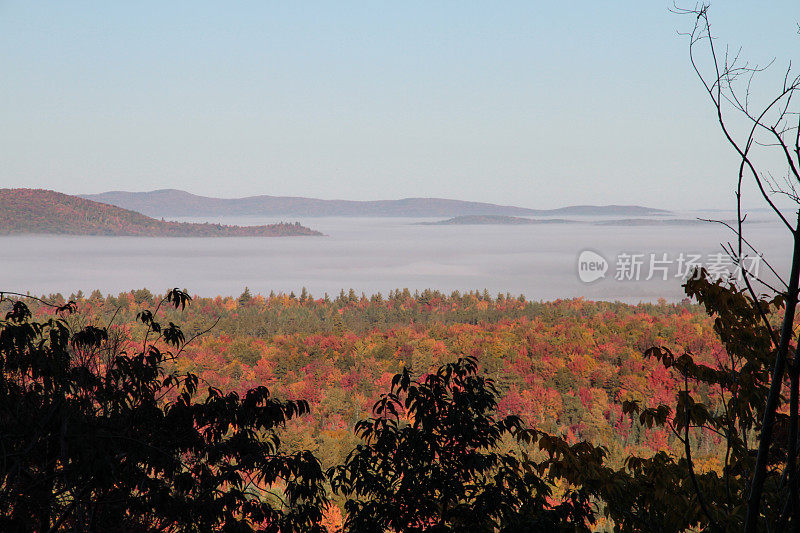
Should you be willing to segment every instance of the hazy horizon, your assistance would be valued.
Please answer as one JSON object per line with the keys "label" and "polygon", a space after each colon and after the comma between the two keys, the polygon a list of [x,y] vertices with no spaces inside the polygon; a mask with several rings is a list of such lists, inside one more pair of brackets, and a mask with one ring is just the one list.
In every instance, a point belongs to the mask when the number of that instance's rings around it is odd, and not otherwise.
{"label": "hazy horizon", "polygon": [[[107,193],[125,193],[142,194],[166,191],[174,191],[183,192],[202,197],[231,200],[261,196],[285,197],[290,198],[302,198],[317,199],[333,201],[362,201],[366,202],[375,201],[392,201],[423,198],[426,199],[459,200],[457,201],[484,203],[506,206],[522,207],[532,209],[541,209],[535,206],[512,204],[497,204],[483,200],[477,199],[466,199],[450,197],[416,196],[405,196],[390,198],[377,198],[370,200],[356,200],[351,198],[339,197],[330,197],[326,198],[307,196],[300,194],[274,195],[270,194],[247,194],[240,196],[208,196],[195,193],[190,190],[165,187],[166,188],[147,190],[107,190],[96,192],[85,192],[73,193],[77,196],[86,196]],[[611,203],[613,204],[565,204],[562,206],[557,206],[553,208],[582,205],[593,206],[601,206],[616,205],[620,206],[635,205],[631,204]],[[652,206],[643,206],[648,207],[659,208]]]}
{"label": "hazy horizon", "polygon": [[[333,196],[328,197],[316,196],[308,196],[301,194],[288,194],[284,195],[266,194],[221,195],[209,196],[196,193],[190,190],[167,187],[156,189],[139,190],[123,189],[107,189],[96,192],[70,192],[42,187],[33,186],[29,187],[6,187],[10,189],[21,188],[52,190],[59,193],[82,197],[99,195],[107,193],[144,194],[168,191],[182,192],[201,197],[214,199],[233,200],[266,196],[285,198],[302,198],[329,201],[365,202],[386,201],[396,201],[416,199],[450,200],[497,205],[503,207],[519,207],[527,209],[548,211],[568,207],[643,207],[665,211],[671,214],[682,213],[737,211],[733,196],[729,202],[721,202],[718,207],[701,207],[691,208],[683,206],[676,208],[668,208],[658,204],[636,204],[620,202],[602,203],[570,203],[566,198],[563,204],[555,204],[549,207],[543,207],[518,203],[498,203],[475,198],[458,198],[451,196],[436,197],[430,196],[415,196],[381,197],[365,200]],[[761,211],[773,214],[773,209],[764,203],[758,205],[752,204],[752,198],[745,198],[742,207],[744,212]],[[785,203],[785,198],[772,199],[783,212],[792,212],[798,209],[797,205]],[[762,199],[756,197],[756,202]]]}
{"label": "hazy horizon", "polygon": [[[669,208],[654,204],[630,204],[622,202],[598,203],[589,203],[583,204],[571,203],[565,198],[565,203],[553,205],[549,207],[542,207],[517,203],[497,203],[475,198],[458,198],[451,196],[436,197],[430,196],[416,196],[382,197],[366,200],[357,200],[350,198],[331,196],[332,197],[309,196],[298,194],[275,195],[266,193],[262,194],[229,195],[209,196],[198,194],[190,190],[165,187],[160,189],[140,190],[111,189],[95,192],[64,193],[83,196],[107,193],[133,193],[138,194],[165,191],[174,191],[185,192],[193,195],[211,198],[232,200],[260,196],[290,197],[316,199],[335,201],[393,201],[422,198],[429,199],[455,200],[469,202],[487,203],[503,206],[509,206],[543,210],[558,209],[564,207],[593,206],[634,206],[645,207],[673,212],[698,212],[735,211],[736,208],[733,195],[727,202],[721,202],[718,207],[705,206],[693,208],[682,206],[675,208]],[[772,209],[766,204],[756,205],[747,203],[752,201],[751,197],[743,200],[743,210],[748,211],[763,211],[772,213]],[[782,198],[777,198],[776,205],[788,211],[797,210],[797,205],[785,205]],[[756,201],[762,200],[756,197]]]}

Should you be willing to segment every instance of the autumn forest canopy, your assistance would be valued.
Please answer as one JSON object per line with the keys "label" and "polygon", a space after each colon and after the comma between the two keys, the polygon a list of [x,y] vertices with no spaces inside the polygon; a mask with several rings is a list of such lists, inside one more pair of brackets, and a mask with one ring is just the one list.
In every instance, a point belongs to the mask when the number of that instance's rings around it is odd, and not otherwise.
{"label": "autumn forest canopy", "polygon": [[[765,361],[747,359],[752,342],[767,344],[745,295],[700,279],[687,285],[687,292],[705,304],[625,304],[569,300],[543,303],[508,294],[393,291],[369,296],[345,291],[334,297],[290,294],[254,295],[247,290],[237,297],[192,298],[177,289],[159,297],[144,289],[112,296],[99,293],[43,296],[40,300],[7,295],[0,347],[3,357],[3,445],[8,458],[2,494],[6,527],[59,522],[65,528],[102,528],[121,521],[129,528],[187,529],[188,524],[204,524],[207,529],[323,530],[378,531],[390,530],[527,531],[546,526],[566,530],[676,531],[710,525],[689,482],[689,471],[715,499],[712,517],[719,520],[738,511],[721,497],[730,490],[743,491],[748,441],[757,427],[752,411],[762,400]],[[752,381],[748,399],[731,414],[728,378],[746,373]],[[48,488],[28,473],[48,474]],[[687,442],[692,451],[691,468],[683,455]],[[31,425],[43,409],[52,416]]]}

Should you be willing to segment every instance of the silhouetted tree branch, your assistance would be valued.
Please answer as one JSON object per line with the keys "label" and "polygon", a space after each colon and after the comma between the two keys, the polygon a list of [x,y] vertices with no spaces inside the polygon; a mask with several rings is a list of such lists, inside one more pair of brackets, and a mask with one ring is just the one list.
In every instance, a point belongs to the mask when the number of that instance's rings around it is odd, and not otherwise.
{"label": "silhouetted tree branch", "polygon": [[[708,16],[709,6],[704,4],[691,9],[675,8],[675,12],[693,17],[694,25],[688,34],[690,61],[716,111],[717,120],[723,135],[740,159],[736,190],[738,247],[728,249],[734,259],[740,263],[745,259],[744,245],[750,245],[744,236],[743,185],[746,178],[753,181],[762,198],[792,237],[792,260],[787,282],[783,282],[786,290],[777,291],[768,284],[782,303],[782,324],[775,348],[769,390],[761,420],[757,454],[751,477],[744,531],[753,533],[758,529],[762,496],[768,473],[769,457],[774,438],[774,428],[787,366],[790,378],[789,446],[787,452],[787,469],[790,486],[788,497],[789,509],[798,508],[797,453],[798,395],[796,391],[798,366],[794,356],[793,329],[797,305],[800,273],[800,211],[796,220],[785,215],[774,200],[775,195],[786,197],[798,204],[797,185],[800,181],[800,130],[794,96],[800,85],[800,77],[792,73],[791,63],[787,68],[782,85],[773,97],[760,107],[753,105],[752,84],[757,74],[764,72],[771,64],[764,67],[741,62],[739,53],[731,54],[728,48],[721,55],[716,46]],[[754,158],[754,149],[766,150],[776,148],[784,165],[784,185],[780,185],[769,170],[760,168]],[[737,138],[732,125],[735,121],[731,114],[749,123],[742,138]],[[742,268],[745,286],[756,306],[759,299],[750,281],[751,275]],[[710,67],[704,70],[698,55],[704,51]],[[766,328],[772,332],[772,327],[765,313],[759,312]],[[791,519],[793,530],[800,528],[800,514]]]}

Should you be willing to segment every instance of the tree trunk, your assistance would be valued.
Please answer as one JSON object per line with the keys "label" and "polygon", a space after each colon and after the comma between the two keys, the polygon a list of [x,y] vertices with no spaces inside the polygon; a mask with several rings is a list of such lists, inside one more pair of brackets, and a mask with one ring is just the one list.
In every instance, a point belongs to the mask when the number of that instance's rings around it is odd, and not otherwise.
{"label": "tree trunk", "polygon": [[787,468],[789,479],[789,492],[788,507],[791,511],[791,529],[792,533],[800,533],[800,508],[798,508],[797,451],[798,429],[798,403],[800,400],[800,369],[797,365],[797,354],[795,354],[793,362],[789,369],[790,381],[790,409],[789,424],[790,422],[788,449]]}
{"label": "tree trunk", "polygon": [[773,427],[786,367],[789,345],[793,335],[793,325],[798,299],[798,277],[800,271],[800,213],[798,210],[798,223],[794,231],[794,245],[791,269],[788,288],[785,303],[785,311],[782,327],[780,341],[776,355],[770,387],[763,418],[756,463],[753,473],[747,505],[747,512],[744,533],[756,533],[760,515],[760,506],[764,483],[766,479],[768,457],[773,437]]}

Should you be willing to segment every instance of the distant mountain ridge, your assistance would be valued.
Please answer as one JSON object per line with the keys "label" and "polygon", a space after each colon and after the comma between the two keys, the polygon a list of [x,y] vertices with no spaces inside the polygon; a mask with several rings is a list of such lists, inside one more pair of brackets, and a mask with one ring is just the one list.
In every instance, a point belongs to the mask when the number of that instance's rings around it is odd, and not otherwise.
{"label": "distant mountain ridge", "polygon": [[534,219],[508,216],[498,215],[462,215],[445,220],[432,222],[420,222],[419,225],[523,225],[546,224],[568,224],[577,223],[577,221],[558,218]]}
{"label": "distant mountain ridge", "polygon": [[164,189],[148,192],[113,191],[97,194],[78,195],[86,199],[113,205],[155,217],[238,216],[298,216],[313,217],[330,216],[353,217],[452,217],[466,215],[543,216],[562,215],[585,216],[650,216],[669,215],[668,211],[633,205],[611,205],[603,206],[581,205],[546,210],[437,198],[408,198],[396,200],[363,201],[341,200],[328,200],[300,197],[285,197],[265,195],[231,199],[205,197],[174,189]]}
{"label": "distant mountain ridge", "polygon": [[0,189],[0,235],[23,234],[41,234],[181,237],[266,236],[323,235],[297,223],[284,223],[256,226],[238,226],[174,222],[153,219],[137,212],[98,202],[49,190],[48,189]]}
{"label": "distant mountain ridge", "polygon": [[683,226],[708,224],[708,222],[698,219],[656,218],[636,218],[592,220],[553,218],[536,219],[495,215],[467,215],[434,222],[421,222],[417,225],[525,225],[548,224],[575,224],[580,223],[607,226]]}

